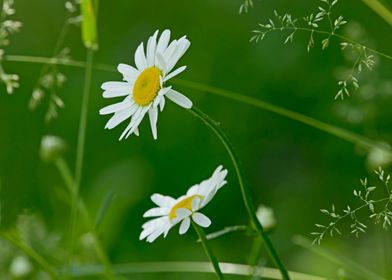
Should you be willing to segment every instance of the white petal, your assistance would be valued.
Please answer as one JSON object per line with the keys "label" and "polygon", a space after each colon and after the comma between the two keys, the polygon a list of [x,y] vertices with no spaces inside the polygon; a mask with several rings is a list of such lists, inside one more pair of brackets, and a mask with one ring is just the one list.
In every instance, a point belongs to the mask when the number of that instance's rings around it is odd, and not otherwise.
{"label": "white petal", "polygon": [[118,90],[129,89],[129,83],[125,82],[109,81],[110,82],[106,82],[101,85],[101,89],[106,90]]}
{"label": "white petal", "polygon": [[165,59],[166,63],[168,63],[170,58],[171,58],[173,54],[176,50],[178,46],[178,42],[177,40],[173,40],[162,54],[162,55]]}
{"label": "white petal", "polygon": [[167,92],[166,96],[175,103],[180,106],[186,109],[190,109],[192,106],[193,105],[191,100],[189,98],[182,94],[176,91],[171,89],[171,90]]}
{"label": "white petal", "polygon": [[206,227],[210,226],[211,222],[211,221],[208,217],[201,213],[197,212],[192,215],[192,217],[193,221],[202,227],[206,228]]}
{"label": "white petal", "polygon": [[159,194],[156,193],[151,196],[151,200],[157,205],[161,207],[172,207],[176,202],[177,201],[173,198],[169,196],[166,196]]}
{"label": "white petal", "polygon": [[153,136],[153,137],[156,141],[157,137],[157,127],[158,111],[157,107],[151,107],[149,111],[149,116],[151,128]]}
{"label": "white petal", "polygon": [[107,106],[101,109],[99,112],[102,115],[114,113],[126,109],[130,108],[133,103],[134,102],[131,102],[130,98],[126,98],[124,101],[110,105]]}
{"label": "white petal", "polygon": [[150,107],[139,107],[139,108],[132,117],[131,121],[120,137],[119,141],[125,138],[126,139],[127,138],[137,129],[144,117],[149,108]]}
{"label": "white petal", "polygon": [[138,106],[135,104],[133,104],[130,108],[117,112],[110,118],[105,127],[105,128],[110,129],[114,128],[115,127],[119,124],[127,119],[132,116],[132,115],[136,110]]}
{"label": "white petal", "polygon": [[150,209],[143,214],[143,217],[156,217],[166,215],[170,212],[170,209],[168,208],[164,208],[156,207],[158,208],[154,208]]}
{"label": "white petal", "polygon": [[179,229],[179,234],[181,235],[186,233],[190,226],[190,218],[185,218],[182,222]]}
{"label": "white petal", "polygon": [[158,41],[157,48],[157,52],[161,53],[162,55],[166,49],[170,40],[170,30],[167,29],[163,31]]}
{"label": "white petal", "polygon": [[157,52],[156,55],[156,64],[158,67],[163,73],[164,74],[166,74],[166,61],[162,54],[159,52]]}
{"label": "white petal", "polygon": [[160,99],[159,105],[161,113],[162,112],[164,108],[165,104],[165,99],[166,98],[162,97]]}
{"label": "white petal", "polygon": [[131,94],[131,90],[132,88],[131,84],[130,84],[126,82],[106,82],[102,84],[101,88],[104,90],[103,95],[104,98],[110,98],[114,97],[125,96]]}
{"label": "white petal", "polygon": [[200,203],[201,201],[199,197],[197,196],[193,198],[192,203],[192,212],[195,212],[200,209]]}
{"label": "white petal", "polygon": [[162,216],[164,217],[155,218],[144,223],[142,226],[143,229],[151,228],[156,229],[160,227],[164,224],[169,222],[169,218],[166,216]]}
{"label": "white petal", "polygon": [[154,35],[149,38],[147,45],[147,56],[146,54],[147,66],[149,67],[153,66],[155,63],[155,55],[157,42],[156,41],[158,33],[158,29],[154,34]]}
{"label": "white petal", "polygon": [[190,42],[187,40],[185,36],[181,38],[178,41],[177,45],[172,54],[171,54],[169,59],[166,59],[167,63],[167,71],[170,72],[179,60],[184,54],[189,47],[190,46]]}
{"label": "white petal", "polygon": [[182,72],[186,69],[186,66],[184,66],[177,68],[177,69],[170,73],[165,77],[163,81],[165,82],[174,77]]}
{"label": "white petal", "polygon": [[139,71],[140,71],[144,70],[147,66],[147,63],[145,54],[144,50],[144,46],[143,41],[138,47],[135,53],[135,63]]}
{"label": "white petal", "polygon": [[156,231],[147,237],[147,242],[151,243],[161,235],[164,233],[165,229],[160,229]]}
{"label": "white petal", "polygon": [[176,216],[181,219],[187,217],[191,215],[192,213],[191,211],[185,208],[180,208],[176,210]]}
{"label": "white petal", "polygon": [[133,67],[129,65],[120,63],[117,68],[119,72],[123,75],[124,80],[128,81],[132,81],[136,80],[139,74],[139,71]]}

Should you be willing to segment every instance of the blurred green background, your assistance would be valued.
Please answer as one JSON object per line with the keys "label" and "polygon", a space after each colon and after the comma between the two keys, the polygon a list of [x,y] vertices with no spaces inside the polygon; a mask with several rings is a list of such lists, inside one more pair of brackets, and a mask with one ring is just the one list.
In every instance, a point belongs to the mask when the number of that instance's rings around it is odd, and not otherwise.
{"label": "blurred green background", "polygon": [[[321,50],[320,43],[323,37],[316,36],[317,46],[309,53],[305,50],[309,34],[298,32],[293,43],[284,45],[285,33],[270,34],[260,44],[249,43],[251,32],[259,22],[264,22],[273,16],[273,10],[291,13],[302,21],[302,17],[316,11],[320,1],[263,0],[255,2],[255,7],[246,14],[237,14],[241,1],[208,0],[190,1],[101,1],[98,20],[99,46],[94,62],[115,66],[119,63],[133,64],[133,54],[137,46],[156,30],[171,29],[174,39],[187,35],[192,45],[179,64],[189,66],[180,78],[228,89],[287,108],[367,136],[378,141],[390,142],[392,134],[389,109],[392,104],[391,74],[391,61],[378,58],[375,70],[362,75],[362,89],[343,101],[333,101],[337,89],[336,76],[342,67],[352,66],[339,49],[339,41],[334,38],[327,50]],[[103,129],[109,117],[98,115],[99,109],[113,101],[102,99],[100,85],[105,81],[122,79],[120,74],[95,70],[89,110],[84,169],[81,192],[92,213],[96,213],[107,192],[114,192],[114,200],[104,219],[101,235],[113,263],[144,261],[203,261],[207,260],[193,230],[182,236],[177,235],[178,228],[173,229],[166,239],[160,238],[151,245],[138,240],[143,219],[142,214],[152,206],[149,196],[156,192],[178,197],[190,186],[210,176],[217,165],[222,164],[229,170],[228,183],[204,211],[214,222],[206,232],[212,232],[229,225],[246,224],[247,218],[232,165],[223,147],[213,133],[189,113],[169,101],[158,122],[158,141],[153,141],[147,119],[140,125],[141,136],[119,142],[118,138],[125,126],[121,126],[109,131]],[[340,209],[353,202],[352,190],[359,185],[359,179],[370,175],[374,166],[368,165],[366,152],[338,138],[263,110],[209,94],[177,87],[179,91],[191,98],[195,105],[219,122],[236,148],[242,162],[255,204],[266,204],[274,209],[278,225],[271,237],[289,269],[336,277],[338,267],[292,244],[292,237],[297,234],[309,236],[315,222],[327,222],[318,209],[329,208],[332,202]],[[49,231],[60,233],[63,237],[59,246],[67,248],[69,208],[63,196],[64,185],[57,171],[52,164],[42,162],[38,155],[42,135],[53,134],[63,137],[68,145],[65,157],[73,169],[85,70],[63,66],[58,67],[68,79],[59,93],[65,104],[57,119],[46,125],[44,119],[48,104],[45,100],[36,111],[28,111],[28,103],[42,68],[40,64],[4,62],[8,72],[20,74],[21,86],[12,96],[6,95],[4,87],[0,84],[0,162],[2,227],[12,227],[20,213],[35,213],[43,219]],[[23,31],[11,37],[11,43],[5,54],[51,56],[66,15],[63,1],[36,0],[32,1],[16,1],[16,19],[23,21]],[[351,33],[361,31],[359,41],[388,53],[392,49],[391,28],[359,1],[340,1],[335,10],[335,17],[341,14],[352,23]],[[347,231],[343,238],[326,239],[322,245],[378,271],[383,271],[383,232],[378,226],[371,226],[367,234],[355,240]],[[220,261],[246,263],[252,240],[242,233],[234,233],[210,242]],[[85,53],[78,26],[70,26],[64,45],[70,47],[73,60],[85,60]],[[131,279],[183,279],[185,274],[164,274],[134,275]],[[187,279],[214,279],[214,275],[189,274]],[[273,266],[266,257],[265,265]]]}

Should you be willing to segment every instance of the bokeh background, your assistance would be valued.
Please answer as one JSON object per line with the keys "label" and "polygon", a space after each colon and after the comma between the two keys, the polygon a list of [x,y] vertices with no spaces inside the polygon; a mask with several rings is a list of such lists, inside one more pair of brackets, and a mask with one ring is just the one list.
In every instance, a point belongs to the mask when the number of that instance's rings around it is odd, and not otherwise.
{"label": "bokeh background", "polygon": [[[266,101],[367,136],[378,141],[391,142],[390,109],[392,102],[391,60],[377,59],[375,70],[362,74],[362,88],[344,101],[333,101],[337,87],[336,76],[353,63],[340,51],[338,39],[333,38],[328,50],[321,50],[320,43],[323,37],[315,36],[317,46],[309,53],[305,50],[309,34],[297,32],[293,44],[283,45],[286,33],[269,34],[261,43],[249,43],[251,32],[258,24],[273,16],[273,10],[291,13],[302,21],[302,17],[316,11],[320,1],[255,1],[255,7],[246,14],[237,14],[241,1],[208,0],[190,1],[101,1],[98,20],[99,36],[99,49],[95,56],[95,62],[115,66],[119,63],[133,64],[133,54],[138,44],[156,30],[171,29],[174,38],[187,34],[192,46],[180,62],[189,68],[179,77],[231,90]],[[98,110],[112,101],[102,99],[100,85],[105,81],[122,79],[119,73],[94,70],[89,110],[84,169],[81,192],[92,213],[96,213],[107,193],[112,192],[115,197],[103,221],[100,234],[113,263],[159,261],[202,261],[207,260],[193,230],[181,237],[174,228],[166,239],[160,238],[151,245],[138,240],[144,212],[152,206],[149,196],[156,192],[178,197],[193,184],[209,176],[218,164],[223,164],[229,171],[228,184],[204,211],[214,222],[206,232],[212,232],[230,225],[246,224],[247,218],[232,165],[223,147],[213,133],[189,113],[169,101],[158,119],[158,141],[153,141],[147,119],[140,125],[141,136],[118,142],[124,125],[110,131],[103,129],[108,118],[98,114]],[[314,223],[327,222],[318,209],[330,207],[333,202],[340,209],[348,203],[355,205],[352,194],[353,188],[359,186],[359,179],[369,176],[370,182],[377,182],[372,171],[378,163],[369,162],[367,153],[347,142],[315,129],[263,110],[220,97],[178,86],[179,90],[191,98],[195,105],[219,122],[236,148],[242,162],[255,204],[266,204],[274,209],[277,226],[271,237],[289,269],[335,277],[339,267],[293,244],[292,237],[296,235],[310,236]],[[14,226],[20,214],[33,213],[41,219],[48,230],[62,236],[57,245],[65,251],[69,236],[69,206],[64,200],[64,185],[55,167],[40,160],[39,149],[43,135],[52,134],[62,137],[67,143],[65,157],[73,169],[74,165],[84,74],[84,69],[59,66],[68,79],[59,93],[65,104],[58,117],[48,124],[43,121],[48,105],[47,99],[33,112],[27,107],[42,67],[40,63],[4,62],[8,72],[20,74],[22,86],[11,96],[6,94],[4,87],[0,84],[0,163],[2,228]],[[11,37],[12,43],[6,50],[6,54],[50,57],[66,16],[64,1],[36,0],[32,1],[16,1],[16,19],[23,21],[23,31]],[[322,246],[354,260],[382,273],[384,262],[383,248],[392,249],[380,226],[371,226],[368,233],[357,239],[348,233],[349,224],[343,221],[344,237],[325,240]],[[392,49],[391,28],[359,1],[341,1],[334,11],[336,17],[342,14],[351,24],[343,31],[370,46],[387,52]],[[241,232],[210,241],[220,261],[246,263],[253,240]],[[63,47],[70,47],[72,59],[85,60],[85,53],[78,26],[70,26]],[[130,279],[182,279],[185,274],[163,274],[133,275]],[[188,274],[187,279],[214,279],[214,275]],[[263,264],[272,265],[264,253]]]}

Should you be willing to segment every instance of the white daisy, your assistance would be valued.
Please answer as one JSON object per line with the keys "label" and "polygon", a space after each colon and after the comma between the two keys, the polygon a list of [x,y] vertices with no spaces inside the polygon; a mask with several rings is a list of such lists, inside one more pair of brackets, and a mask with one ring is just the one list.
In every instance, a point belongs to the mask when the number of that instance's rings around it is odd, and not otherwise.
{"label": "white daisy", "polygon": [[165,84],[167,81],[185,70],[187,66],[182,66],[174,70],[173,68],[189,47],[190,43],[185,36],[182,37],[169,43],[170,39],[170,30],[164,30],[158,40],[158,30],[148,39],[146,51],[142,42],[138,47],[135,53],[135,62],[136,68],[125,64],[119,64],[117,69],[123,76],[123,82],[113,81],[103,83],[101,87],[104,91],[103,98],[124,97],[126,98],[121,102],[110,105],[100,110],[100,115],[113,114],[104,128],[111,129],[129,118],[130,122],[120,137],[120,141],[132,134],[139,135],[138,126],[148,112],[153,136],[157,140],[157,132],[158,106],[162,112],[165,104],[165,96],[180,106],[188,109],[192,107],[192,103],[190,99]]}
{"label": "white daisy", "polygon": [[145,223],[142,227],[143,229],[140,235],[140,240],[146,239],[147,242],[152,242],[161,235],[166,236],[171,228],[181,222],[179,233],[182,234],[186,233],[190,226],[190,219],[202,227],[208,227],[211,223],[210,219],[199,211],[210,202],[220,188],[226,184],[225,178],[227,174],[227,170],[223,169],[220,165],[214,172],[212,176],[208,179],[203,181],[199,184],[190,187],[186,194],[176,199],[169,196],[164,196],[160,194],[152,194],[151,199],[158,207],[151,209],[144,213],[143,217],[157,217]]}

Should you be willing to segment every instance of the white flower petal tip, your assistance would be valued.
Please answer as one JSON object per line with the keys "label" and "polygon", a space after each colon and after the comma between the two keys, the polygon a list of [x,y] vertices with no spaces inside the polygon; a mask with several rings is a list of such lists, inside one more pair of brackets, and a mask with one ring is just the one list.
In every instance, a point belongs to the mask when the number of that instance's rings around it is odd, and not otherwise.
{"label": "white flower petal tip", "polygon": [[192,216],[193,221],[200,226],[206,228],[210,226],[211,225],[211,221],[208,217],[201,213],[195,212]]}
{"label": "white flower petal tip", "polygon": [[[147,112],[149,113],[152,135],[155,140],[158,138],[157,130],[158,108],[163,111],[165,104],[165,95],[178,105],[188,109],[192,107],[192,102],[185,96],[171,89],[171,87],[164,84],[168,81],[183,72],[187,66],[182,66],[172,71],[180,59],[185,53],[189,47],[190,43],[184,36],[177,40],[170,41],[171,31],[166,29],[159,36],[159,30],[155,31],[153,35],[148,38],[147,43],[141,42],[136,49],[134,56],[134,62],[136,67],[122,63],[118,64],[117,69],[122,75],[124,81],[111,81],[103,83],[101,87],[103,91],[103,98],[109,98],[124,97],[123,102],[117,103],[107,106],[99,111],[100,115],[113,114],[113,115],[104,128],[112,129],[129,118],[130,122],[119,138],[119,140],[127,139],[131,134],[139,135],[138,128],[144,117]],[[131,104],[125,104],[127,99]],[[145,85],[145,81],[148,81],[148,86]]]}
{"label": "white flower petal tip", "polygon": [[190,226],[190,218],[185,218],[182,222],[179,229],[179,234],[181,235],[185,234],[188,230]]}
{"label": "white flower petal tip", "polygon": [[166,93],[166,96],[172,101],[178,105],[186,109],[190,109],[191,108],[193,104],[191,100],[189,98],[182,94],[172,89]]}
{"label": "white flower petal tip", "polygon": [[181,235],[186,233],[190,227],[191,219],[198,225],[205,228],[211,226],[211,220],[199,211],[209,203],[216,194],[220,187],[224,185],[225,179],[227,172],[221,165],[217,167],[210,178],[205,180],[200,183],[189,188],[186,194],[176,199],[169,196],[165,196],[161,194],[153,194],[151,197],[152,202],[158,206],[150,209],[144,213],[143,217],[152,217],[154,218],[143,224],[140,236],[140,240],[147,239],[145,240],[150,243],[163,234],[165,238],[171,228],[179,224],[179,234]]}

